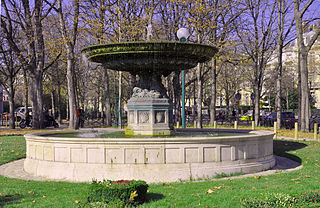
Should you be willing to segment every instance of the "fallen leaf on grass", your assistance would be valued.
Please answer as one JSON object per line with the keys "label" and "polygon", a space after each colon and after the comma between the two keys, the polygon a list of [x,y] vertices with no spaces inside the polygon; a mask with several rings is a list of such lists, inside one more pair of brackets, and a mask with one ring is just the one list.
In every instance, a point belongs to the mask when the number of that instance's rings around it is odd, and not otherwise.
{"label": "fallen leaf on grass", "polygon": [[209,194],[214,193],[214,191],[210,189],[207,190],[209,191],[205,192]]}
{"label": "fallen leaf on grass", "polygon": [[36,203],[36,200],[33,200],[32,203]]}
{"label": "fallen leaf on grass", "polygon": [[300,182],[295,182],[295,184],[300,184]]}
{"label": "fallen leaf on grass", "polygon": [[200,198],[200,195],[198,194],[192,194],[192,196],[195,196]]}
{"label": "fallen leaf on grass", "polygon": [[75,200],[75,204],[76,202],[78,205],[79,201],[80,200]]}
{"label": "fallen leaf on grass", "polygon": [[257,188],[255,187],[251,187],[251,189],[255,190]]}
{"label": "fallen leaf on grass", "polygon": [[262,177],[260,176],[254,176],[254,179],[260,179]]}
{"label": "fallen leaf on grass", "polygon": [[221,186],[216,186],[218,187],[213,187],[213,189],[219,190],[223,187]]}
{"label": "fallen leaf on grass", "polygon": [[46,198],[46,196],[44,195],[41,197]]}

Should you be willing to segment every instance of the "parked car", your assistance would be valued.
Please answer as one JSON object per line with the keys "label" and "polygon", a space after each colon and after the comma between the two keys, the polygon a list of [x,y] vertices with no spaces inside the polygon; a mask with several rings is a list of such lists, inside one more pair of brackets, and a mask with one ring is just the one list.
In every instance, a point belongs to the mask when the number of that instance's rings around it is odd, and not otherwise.
{"label": "parked car", "polygon": [[252,110],[245,113],[241,116],[240,115],[240,120],[244,121],[253,120],[252,111]]}
{"label": "parked car", "polygon": [[[240,120],[245,121],[251,120],[252,122],[253,118],[253,110],[250,110],[248,111],[241,116],[240,115]],[[266,114],[267,113],[263,110],[260,110],[260,118],[263,119],[264,119],[264,118]]]}
{"label": "parked car", "polygon": [[[293,112],[281,112],[281,126],[286,128],[287,129],[292,129],[294,128],[294,124],[296,121],[295,116]],[[266,125],[269,126],[273,126],[274,123],[277,119],[277,112],[273,112],[268,116],[266,118]]]}
{"label": "parked car", "polygon": [[314,124],[316,123],[318,124],[318,128],[320,128],[320,110],[316,110],[318,111],[315,111],[312,115],[309,120],[309,129],[312,130],[314,129]]}
{"label": "parked car", "polygon": [[[25,107],[18,107],[15,111],[15,115],[17,119],[18,122],[22,121],[20,120],[25,120]],[[32,107],[28,107],[29,114],[31,115],[32,113]]]}

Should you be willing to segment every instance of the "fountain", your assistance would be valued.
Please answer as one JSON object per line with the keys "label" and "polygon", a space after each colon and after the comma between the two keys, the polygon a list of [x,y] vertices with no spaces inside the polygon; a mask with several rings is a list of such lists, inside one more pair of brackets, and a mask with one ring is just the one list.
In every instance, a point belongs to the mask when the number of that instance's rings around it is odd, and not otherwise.
{"label": "fountain", "polygon": [[162,83],[161,77],[169,75],[173,71],[194,68],[200,62],[204,62],[210,60],[217,51],[216,47],[204,45],[178,42],[128,42],[124,43],[116,43],[90,46],[82,50],[90,61],[96,62],[104,64],[107,68],[115,70],[127,71],[134,75],[139,75],[139,81],[137,85],[133,90],[133,94],[127,103],[128,113],[128,126],[126,130],[126,134],[141,135],[171,135],[173,131],[172,116],[172,104],[167,95],[166,90]]}
{"label": "fountain", "polygon": [[[274,166],[275,162],[273,155],[273,133],[264,131],[207,129],[173,129],[172,116],[172,104],[161,81],[161,77],[169,75],[173,71],[194,68],[198,63],[210,60],[217,51],[216,47],[191,43],[173,42],[123,42],[90,46],[82,50],[90,61],[104,64],[108,69],[127,71],[135,75],[139,75],[139,82],[127,104],[128,112],[128,126],[123,137],[113,138],[94,137],[92,132],[86,132],[87,137],[65,136],[68,131],[63,131],[64,135],[59,136],[59,132],[29,134],[25,136],[27,145],[27,155],[24,165],[24,170],[33,175],[45,177],[51,179],[73,181],[90,181],[94,178],[115,180],[122,179],[140,179],[149,182],[172,182],[182,180],[210,178],[222,173],[226,174],[243,172],[244,173],[254,172],[268,169]],[[115,129],[104,130],[100,129],[94,131],[94,135],[101,132],[120,131]]]}

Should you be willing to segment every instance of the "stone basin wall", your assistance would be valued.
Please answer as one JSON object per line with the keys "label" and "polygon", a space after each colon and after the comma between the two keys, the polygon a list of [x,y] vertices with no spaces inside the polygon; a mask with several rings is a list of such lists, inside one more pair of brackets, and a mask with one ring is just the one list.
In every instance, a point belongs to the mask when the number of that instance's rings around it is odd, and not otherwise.
{"label": "stone basin wall", "polygon": [[248,135],[240,135],[216,137],[187,137],[153,138],[72,138],[50,137],[51,132],[43,136],[44,132],[25,135],[27,150],[27,154],[24,166],[25,171],[36,176],[47,177],[48,179],[78,182],[89,182],[93,179],[101,180],[106,179],[114,180],[127,179],[145,180],[149,183],[182,181],[193,179],[200,179],[211,178],[218,174],[245,173],[249,173],[256,172],[272,168],[275,164],[275,160],[273,156],[273,133],[266,131],[195,129],[179,129],[175,131],[183,131],[189,134],[199,134],[199,132],[238,133],[252,133]]}

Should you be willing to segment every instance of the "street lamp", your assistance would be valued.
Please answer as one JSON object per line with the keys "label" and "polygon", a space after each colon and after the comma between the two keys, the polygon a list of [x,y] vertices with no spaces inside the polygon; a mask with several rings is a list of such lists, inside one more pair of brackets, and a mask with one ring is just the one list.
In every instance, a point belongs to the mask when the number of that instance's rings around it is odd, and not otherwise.
{"label": "street lamp", "polygon": [[189,33],[188,29],[186,28],[180,28],[177,32],[177,36],[179,40],[179,41],[184,42],[186,42],[190,34]]}
{"label": "street lamp", "polygon": [[[182,102],[182,128],[186,128],[185,113],[185,72],[186,71],[182,70]],[[180,28],[177,32],[177,36],[180,42],[186,42],[190,34],[187,28]]]}

